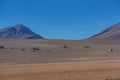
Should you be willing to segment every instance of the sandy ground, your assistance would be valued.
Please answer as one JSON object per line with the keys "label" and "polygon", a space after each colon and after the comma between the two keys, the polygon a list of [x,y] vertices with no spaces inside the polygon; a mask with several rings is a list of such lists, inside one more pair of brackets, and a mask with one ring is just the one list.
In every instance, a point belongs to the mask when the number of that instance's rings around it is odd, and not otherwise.
{"label": "sandy ground", "polygon": [[[68,40],[70,41],[60,40],[0,40],[0,46],[4,46],[6,48],[4,49],[0,49],[0,80],[107,80],[111,79],[116,80],[120,80],[120,46],[118,42],[115,45],[112,41],[112,44],[104,42],[100,43],[99,41],[99,43],[79,41],[74,41]],[[36,47],[40,49],[40,50],[33,52],[31,48]],[[115,51],[113,52],[109,52],[109,49],[113,49]],[[63,48],[64,45],[67,45],[67,48]],[[87,45],[87,49],[86,47]],[[24,48],[24,52],[23,50]]]}
{"label": "sandy ground", "polygon": [[0,68],[0,80],[97,80],[114,79],[119,79],[120,77],[120,60],[100,60],[96,61],[88,61],[72,62],[67,62],[53,63],[49,63],[33,64],[22,64],[16,65],[6,64],[2,64]]}
{"label": "sandy ground", "polygon": [[[0,49],[0,63],[33,63],[46,63],[51,62],[49,63],[58,62],[63,62],[76,61],[90,59],[102,59],[115,58],[115,59],[120,57],[120,45],[116,44],[117,45],[111,44],[99,44],[88,42],[77,41],[67,40],[69,41],[61,40],[0,40],[0,46],[4,46],[6,48],[4,49]],[[36,47],[40,49],[40,50],[33,52],[32,48],[33,48]],[[112,48],[113,50],[114,48],[114,52],[109,52],[108,50]],[[65,45],[69,48],[63,48],[63,47]],[[90,48],[85,48],[87,46]],[[24,52],[23,50],[24,48]]]}

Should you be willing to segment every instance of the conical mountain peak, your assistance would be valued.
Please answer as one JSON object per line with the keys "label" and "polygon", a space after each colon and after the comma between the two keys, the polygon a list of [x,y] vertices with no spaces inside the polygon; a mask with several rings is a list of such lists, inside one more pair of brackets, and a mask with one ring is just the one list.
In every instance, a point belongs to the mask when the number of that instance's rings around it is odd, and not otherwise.
{"label": "conical mountain peak", "polygon": [[0,30],[0,39],[42,39],[44,38],[39,35],[35,33],[27,27],[21,24],[16,24],[18,25],[15,25],[11,27],[5,28]]}

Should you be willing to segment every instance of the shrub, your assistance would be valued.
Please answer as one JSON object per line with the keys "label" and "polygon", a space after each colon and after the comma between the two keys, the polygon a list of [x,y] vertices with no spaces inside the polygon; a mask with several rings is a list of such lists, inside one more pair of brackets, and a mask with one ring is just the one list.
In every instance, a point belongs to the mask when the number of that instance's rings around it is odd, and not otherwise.
{"label": "shrub", "polygon": [[63,48],[68,48],[68,46],[64,45]]}
{"label": "shrub", "polygon": [[82,44],[81,48],[90,48],[90,46],[83,46]]}
{"label": "shrub", "polygon": [[51,51],[47,49],[46,52],[50,52]]}
{"label": "shrub", "polygon": [[35,47],[32,48],[33,52],[40,50],[39,48]]}
{"label": "shrub", "polygon": [[20,49],[23,51],[25,51],[25,49]]}
{"label": "shrub", "polygon": [[5,49],[5,47],[4,46],[0,46],[0,49]]}
{"label": "shrub", "polygon": [[15,48],[11,48],[9,49],[13,49]]}
{"label": "shrub", "polygon": [[33,52],[37,51],[35,49],[35,48],[32,48]]}
{"label": "shrub", "polygon": [[41,50],[39,48],[35,48],[35,50]]}

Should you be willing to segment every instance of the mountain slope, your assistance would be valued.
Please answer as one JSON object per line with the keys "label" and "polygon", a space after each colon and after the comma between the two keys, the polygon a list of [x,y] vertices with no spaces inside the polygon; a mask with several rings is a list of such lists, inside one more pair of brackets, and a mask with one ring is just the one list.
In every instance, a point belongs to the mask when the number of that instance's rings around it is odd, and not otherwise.
{"label": "mountain slope", "polygon": [[120,40],[120,23],[119,23],[117,24],[116,24],[106,29],[100,33],[93,36],[88,39],[89,40]]}
{"label": "mountain slope", "polygon": [[17,25],[11,27],[5,28],[0,30],[0,39],[43,39],[43,37],[35,33],[25,26],[21,24],[17,24]]}

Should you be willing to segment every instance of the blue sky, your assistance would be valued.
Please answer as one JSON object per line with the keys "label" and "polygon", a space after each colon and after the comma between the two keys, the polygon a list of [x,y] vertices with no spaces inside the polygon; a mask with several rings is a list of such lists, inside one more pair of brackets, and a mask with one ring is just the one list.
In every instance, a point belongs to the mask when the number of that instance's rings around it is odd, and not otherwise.
{"label": "blue sky", "polygon": [[0,28],[2,28],[18,24],[23,24],[31,29],[35,32],[41,35],[46,38],[53,39],[69,39],[78,40],[90,37],[91,36],[110,26],[119,22],[120,22],[120,0],[0,0]]}

